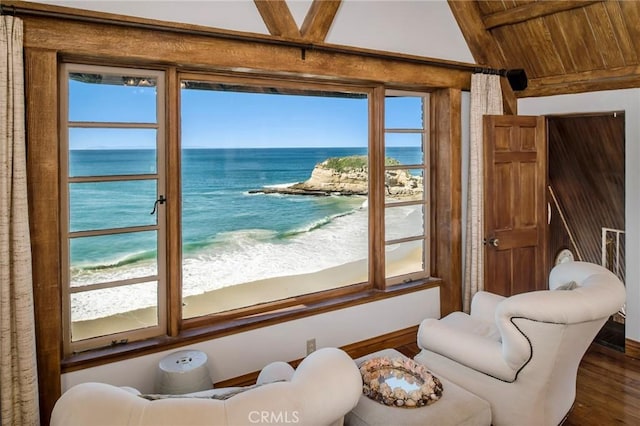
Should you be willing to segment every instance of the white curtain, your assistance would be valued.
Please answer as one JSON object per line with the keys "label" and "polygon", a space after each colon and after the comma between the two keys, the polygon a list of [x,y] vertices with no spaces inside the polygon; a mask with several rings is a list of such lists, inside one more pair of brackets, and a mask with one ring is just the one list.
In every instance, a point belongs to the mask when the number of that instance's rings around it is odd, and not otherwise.
{"label": "white curtain", "polygon": [[503,113],[502,94],[499,75],[473,74],[471,82],[470,117],[470,137],[468,183],[465,258],[465,265],[463,287],[463,310],[469,313],[471,299],[476,292],[483,289],[484,265],[484,257],[483,240],[484,236],[483,203],[484,187],[483,164],[483,115],[499,115]]}
{"label": "white curtain", "polygon": [[39,413],[31,259],[27,201],[26,162],[24,110],[23,33],[22,20],[11,16],[0,16],[0,334],[0,422],[1,426],[16,425],[39,425]]}

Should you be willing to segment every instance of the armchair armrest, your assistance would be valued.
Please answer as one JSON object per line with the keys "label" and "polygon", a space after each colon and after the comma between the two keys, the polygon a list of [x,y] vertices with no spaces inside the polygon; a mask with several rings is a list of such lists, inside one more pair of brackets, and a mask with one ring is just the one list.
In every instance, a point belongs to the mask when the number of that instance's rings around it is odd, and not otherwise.
{"label": "armchair armrest", "polygon": [[289,364],[285,362],[281,361],[276,361],[269,364],[262,369],[258,376],[256,383],[258,385],[280,381],[290,381],[295,372],[294,368]]}
{"label": "armchair armrest", "polygon": [[495,312],[499,303],[506,299],[506,297],[483,291],[480,291],[475,294],[472,300],[470,316],[486,322],[495,322]]}
{"label": "armchair armrest", "polygon": [[445,323],[447,321],[432,319],[426,319],[420,325],[418,332],[418,344],[421,348],[434,352],[477,371],[508,382],[515,381],[517,370],[510,367],[504,360],[502,350],[502,344],[492,339],[472,334],[458,329]]}

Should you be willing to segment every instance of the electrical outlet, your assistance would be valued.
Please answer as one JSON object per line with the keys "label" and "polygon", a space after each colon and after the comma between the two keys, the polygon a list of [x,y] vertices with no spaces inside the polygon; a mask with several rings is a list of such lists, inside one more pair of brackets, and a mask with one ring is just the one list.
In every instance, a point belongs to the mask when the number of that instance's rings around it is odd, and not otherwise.
{"label": "electrical outlet", "polygon": [[316,339],[314,338],[307,340],[306,344],[306,348],[307,356],[316,350]]}

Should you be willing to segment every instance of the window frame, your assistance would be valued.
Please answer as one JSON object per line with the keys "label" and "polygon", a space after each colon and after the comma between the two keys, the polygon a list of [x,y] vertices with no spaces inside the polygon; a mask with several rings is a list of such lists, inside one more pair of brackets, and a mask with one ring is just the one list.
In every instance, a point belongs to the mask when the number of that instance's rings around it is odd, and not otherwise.
{"label": "window frame", "polygon": [[[247,320],[252,317],[270,317],[273,312],[278,311],[284,312],[298,311],[298,306],[325,303],[330,300],[353,296],[371,290],[373,286],[370,278],[368,282],[355,283],[343,287],[306,294],[223,312],[183,319],[180,314],[182,328],[187,330],[228,323]],[[185,80],[227,84],[243,87],[261,88],[272,87],[293,93],[297,91],[340,92],[367,94],[369,108],[368,121],[369,127],[372,120],[371,105],[374,94],[374,88],[369,85],[352,84],[333,82],[323,82],[308,78],[280,78],[272,76],[258,76],[237,74],[233,75],[226,73],[205,73],[179,72],[177,78],[179,83]],[[181,270],[183,259],[179,256],[170,260],[174,268]],[[368,140],[369,156],[374,137],[369,131]],[[369,262],[372,262],[371,254],[369,251]],[[183,146],[179,142],[179,150]],[[177,108],[180,110],[180,101]],[[180,176],[179,170],[176,176]]]}
{"label": "window frame", "polygon": [[[61,64],[59,77],[60,93],[60,131],[59,135],[60,151],[60,248],[62,291],[62,317],[63,353],[70,354],[98,348],[156,337],[167,332],[167,305],[166,240],[166,221],[164,208],[160,207],[156,211],[156,225],[132,226],[94,230],[70,231],[70,185],[76,183],[93,183],[127,181],[156,181],[156,199],[162,194],[166,194],[165,127],[166,110],[165,105],[165,72],[152,69],[83,64],[66,62]],[[87,73],[99,73],[137,77],[155,77],[156,83],[155,122],[73,121],[69,119],[69,75],[76,72]],[[157,263],[157,274],[143,277],[103,282],[83,286],[75,290],[71,287],[70,266],[70,242],[74,238],[127,234],[147,231],[156,231]],[[152,129],[156,131],[156,173],[137,173],[121,175],[113,175],[69,176],[69,137],[70,129]],[[146,283],[156,280],[157,304],[157,321],[156,325],[92,337],[72,342],[71,294]]]}
{"label": "window frame", "polygon": [[385,212],[392,208],[407,206],[422,206],[423,212],[423,234],[395,239],[385,239],[385,246],[416,241],[422,241],[422,270],[409,273],[386,277],[386,287],[414,281],[427,279],[431,270],[430,236],[431,224],[431,214],[429,206],[431,205],[431,152],[430,129],[430,94],[426,92],[420,92],[409,90],[387,89],[384,96],[422,97],[422,112],[423,124],[421,129],[413,128],[387,127],[385,121],[384,132],[384,143],[386,152],[386,134],[420,134],[422,142],[422,164],[390,166],[385,165],[385,171],[407,169],[422,171],[423,183],[423,199],[390,203],[385,202],[384,208]]}
{"label": "window frame", "polygon": [[[158,172],[167,182],[179,181],[173,192],[167,187],[168,209],[165,217],[162,209],[166,232],[164,243],[158,246],[164,251],[162,270],[167,289],[158,292],[158,308],[161,320],[157,327],[119,333],[95,340],[104,343],[116,341],[135,348],[134,342],[146,339],[160,339],[216,330],[232,329],[240,325],[260,326],[261,321],[293,315],[309,315],[314,311],[300,306],[328,306],[354,300],[364,301],[374,293],[393,290],[402,292],[415,287],[433,286],[438,280],[430,276],[428,227],[429,223],[429,145],[428,131],[429,95],[427,91],[389,89],[381,84],[366,84],[319,81],[315,79],[271,76],[258,76],[236,73],[177,71],[174,78],[167,78],[166,86],[158,84],[158,101],[164,108],[164,99],[172,99],[171,92],[176,90],[175,105],[167,104],[164,114],[158,111],[158,129],[164,128],[165,134],[178,136],[166,138],[165,149],[158,148]],[[370,213],[369,222],[369,280],[365,282],[222,312],[184,319],[182,315],[181,278],[182,263],[181,244],[181,174],[180,161],[169,157],[181,151],[180,130],[180,87],[183,80],[205,81],[259,88],[269,86],[289,91],[304,90],[349,92],[366,94],[368,99],[369,132],[368,137]],[[387,130],[384,125],[384,98],[389,93],[423,97],[423,116],[425,122],[422,131],[423,143],[424,197],[420,204],[424,204],[423,271],[386,278],[384,274],[385,251],[384,213],[386,209],[384,191],[385,156],[384,137]],[[63,321],[64,353],[69,358],[84,350],[103,351],[110,348],[92,345],[93,339],[70,344],[69,292],[63,292]],[[135,75],[164,74],[148,68],[80,64],[66,61],[62,66],[62,80],[66,80],[66,69],[105,70]],[[65,189],[67,164],[61,164],[61,206],[69,205]],[[68,107],[63,101],[69,98],[65,81],[61,86],[61,117],[66,118]],[[68,151],[66,139],[67,127],[63,121],[61,128],[61,162]],[[62,211],[62,236],[67,231],[64,227],[68,222],[68,212]],[[65,257],[66,244],[63,237],[61,249],[63,262],[69,262]],[[68,283],[68,268],[62,267],[63,283]],[[172,122],[170,115],[173,107],[177,115]],[[377,171],[382,174],[376,179],[370,176]],[[164,97],[159,87],[165,89]]]}

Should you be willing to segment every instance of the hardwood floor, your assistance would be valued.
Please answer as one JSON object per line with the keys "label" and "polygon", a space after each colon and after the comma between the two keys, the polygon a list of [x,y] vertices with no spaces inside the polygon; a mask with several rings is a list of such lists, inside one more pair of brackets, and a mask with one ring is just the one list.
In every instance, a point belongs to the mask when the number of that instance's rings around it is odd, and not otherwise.
{"label": "hardwood floor", "polygon": [[583,359],[578,372],[576,402],[565,423],[566,426],[613,425],[640,425],[640,360],[626,356],[622,353],[601,345],[593,344]]}
{"label": "hardwood floor", "polygon": [[[629,357],[613,349],[597,344],[593,344],[584,356],[578,372],[576,401],[563,426],[598,426],[621,425],[640,425],[640,360]],[[412,357],[418,352],[417,344],[413,343],[395,348],[407,356]]]}

